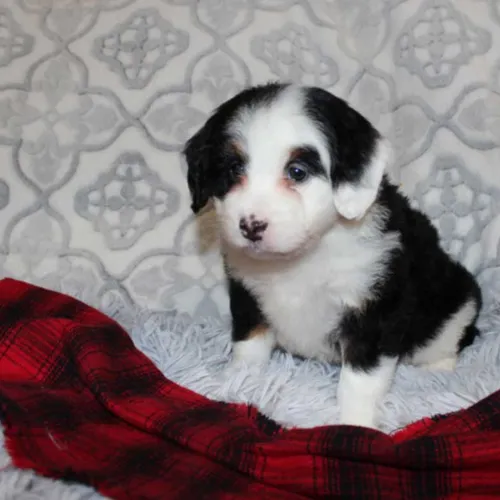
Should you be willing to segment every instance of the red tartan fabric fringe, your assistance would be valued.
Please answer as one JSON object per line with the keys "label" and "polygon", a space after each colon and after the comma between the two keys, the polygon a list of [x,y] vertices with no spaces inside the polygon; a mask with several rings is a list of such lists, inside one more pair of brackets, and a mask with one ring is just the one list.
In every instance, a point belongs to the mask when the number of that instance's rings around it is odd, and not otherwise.
{"label": "red tartan fabric fringe", "polygon": [[0,280],[0,417],[4,426],[7,446],[14,464],[50,477],[83,482],[114,499],[284,499],[317,498],[416,499],[482,499],[500,497],[500,393],[495,393],[467,410],[433,419],[424,419],[392,435],[351,427],[333,426],[310,429],[285,430],[247,406],[213,402],[166,379],[143,354],[136,349],[127,334],[110,318],[73,298],[11,279]]}

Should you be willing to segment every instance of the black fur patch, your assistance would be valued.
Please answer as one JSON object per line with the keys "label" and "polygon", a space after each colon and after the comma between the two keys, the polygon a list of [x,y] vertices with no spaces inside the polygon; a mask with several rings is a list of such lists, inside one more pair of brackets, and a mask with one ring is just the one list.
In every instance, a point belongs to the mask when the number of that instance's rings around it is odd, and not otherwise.
{"label": "black fur patch", "polygon": [[232,319],[232,337],[233,341],[239,341],[246,340],[253,330],[261,325],[266,324],[266,320],[257,303],[254,297],[241,282],[231,277],[228,272],[228,279],[230,302],[230,308]]}
{"label": "black fur patch", "polygon": [[[385,275],[376,285],[376,299],[368,303],[362,313],[351,311],[345,315],[340,328],[347,350],[347,357],[353,365],[365,369],[375,366],[380,355],[396,356],[411,355],[416,349],[425,345],[436,336],[441,326],[469,300],[475,300],[479,312],[481,305],[481,292],[473,276],[460,264],[451,259],[440,247],[437,230],[425,215],[411,207],[407,198],[400,193],[397,188],[384,179],[378,198],[377,203],[386,208],[389,214],[384,231],[400,233],[401,249],[395,250]],[[477,334],[477,329],[471,324],[464,332],[462,339],[457,347],[458,352],[471,343]]]}
{"label": "black fur patch", "polygon": [[373,153],[379,133],[364,117],[354,110],[343,100],[322,89],[313,87],[306,89],[305,111],[318,126],[325,136],[329,145],[332,164],[331,169],[331,176],[334,188],[343,182],[355,183],[359,181]]}

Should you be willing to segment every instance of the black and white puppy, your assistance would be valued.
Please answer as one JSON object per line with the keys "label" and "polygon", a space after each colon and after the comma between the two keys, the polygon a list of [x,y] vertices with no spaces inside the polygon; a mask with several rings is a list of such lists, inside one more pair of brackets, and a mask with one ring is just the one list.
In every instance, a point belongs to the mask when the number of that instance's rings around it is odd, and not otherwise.
{"label": "black and white puppy", "polygon": [[389,181],[385,172],[391,160],[391,148],[372,125],[344,101],[321,89],[283,84],[269,84],[247,89],[221,105],[187,143],[184,152],[188,166],[188,182],[195,214],[213,199],[220,228],[222,249],[228,276],[233,330],[233,357],[249,363],[265,363],[276,345],[296,354],[342,364],[337,396],[340,408],[340,423],[376,427],[376,407],[388,390],[399,360],[430,368],[453,369],[460,351],[473,341],[478,332],[474,325],[481,306],[481,293],[473,276],[440,248],[437,232],[424,214],[411,208],[407,199]]}

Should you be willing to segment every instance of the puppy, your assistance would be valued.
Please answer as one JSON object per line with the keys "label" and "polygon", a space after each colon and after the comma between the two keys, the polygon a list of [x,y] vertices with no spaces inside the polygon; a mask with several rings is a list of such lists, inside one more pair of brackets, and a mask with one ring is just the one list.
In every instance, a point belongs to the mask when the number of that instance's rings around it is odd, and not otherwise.
{"label": "puppy", "polygon": [[221,245],[228,277],[234,358],[249,363],[264,364],[277,345],[297,355],[342,364],[337,396],[342,424],[376,427],[377,407],[389,388],[398,362],[402,361],[429,368],[453,369],[459,352],[472,342],[478,333],[475,323],[481,307],[481,292],[472,274],[442,251],[435,228],[422,213],[411,208],[408,201],[387,178],[386,169],[392,160],[389,144],[368,121],[344,101],[321,89],[283,84],[268,84],[247,89],[221,105],[186,145],[184,152],[188,167],[188,184],[192,199],[192,209],[196,214],[212,199],[220,225]]}

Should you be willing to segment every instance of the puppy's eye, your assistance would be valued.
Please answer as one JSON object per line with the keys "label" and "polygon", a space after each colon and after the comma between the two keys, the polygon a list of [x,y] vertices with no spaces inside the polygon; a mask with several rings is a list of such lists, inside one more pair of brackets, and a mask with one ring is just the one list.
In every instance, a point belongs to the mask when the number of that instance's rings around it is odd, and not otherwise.
{"label": "puppy's eye", "polygon": [[232,174],[236,176],[239,176],[244,175],[245,171],[245,166],[243,162],[238,160],[234,160],[230,165],[229,168]]}
{"label": "puppy's eye", "polygon": [[309,174],[306,168],[300,165],[292,163],[285,168],[285,174],[287,178],[297,183],[304,182],[308,178]]}

